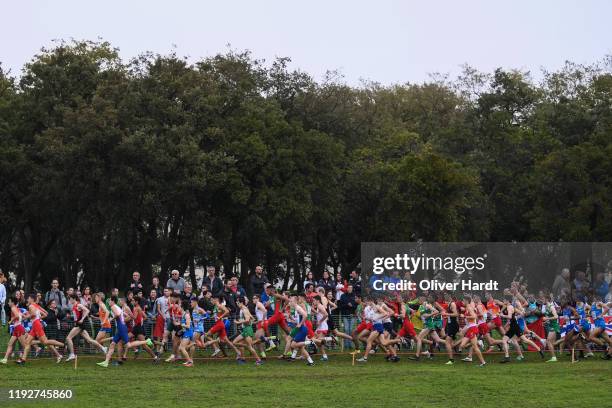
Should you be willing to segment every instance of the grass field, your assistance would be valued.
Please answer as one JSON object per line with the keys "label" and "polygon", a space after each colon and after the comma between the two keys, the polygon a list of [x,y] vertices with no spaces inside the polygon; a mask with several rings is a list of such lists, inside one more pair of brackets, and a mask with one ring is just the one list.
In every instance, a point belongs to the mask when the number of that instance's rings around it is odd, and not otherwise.
{"label": "grass field", "polygon": [[[479,368],[474,364],[458,362],[453,366],[445,366],[443,356],[427,362],[416,362],[403,359],[398,363],[385,363],[381,356],[373,356],[367,364],[352,366],[350,355],[331,356],[328,363],[319,362],[313,367],[308,367],[302,362],[291,363],[270,358],[264,366],[257,367],[251,362],[241,366],[230,360],[201,360],[192,368],[166,363],[155,366],[147,359],[130,360],[122,366],[103,369],[94,364],[102,359],[98,356],[81,356],[77,371],[71,363],[56,364],[48,359],[31,360],[26,367],[18,367],[13,362],[0,368],[0,380],[4,399],[8,388],[31,389],[71,389],[75,396],[69,401],[38,401],[34,403],[0,400],[0,407],[49,406],[77,407],[124,406],[131,408],[144,407],[185,407],[198,406],[237,407],[254,406],[277,407],[306,407],[321,406],[344,407],[398,406],[405,407],[473,407],[478,406],[565,407],[575,400],[582,407],[612,407],[612,362],[595,359],[571,364],[565,356],[557,363],[545,363],[536,355],[529,355],[527,361],[503,365],[496,363],[500,356],[488,356],[488,367]],[[6,339],[4,334],[0,340],[0,349],[5,349]]]}

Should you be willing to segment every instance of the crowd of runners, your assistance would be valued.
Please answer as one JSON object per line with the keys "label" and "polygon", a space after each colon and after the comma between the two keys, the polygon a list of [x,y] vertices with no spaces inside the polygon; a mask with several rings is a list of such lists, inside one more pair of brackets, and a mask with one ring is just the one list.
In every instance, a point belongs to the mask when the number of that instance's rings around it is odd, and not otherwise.
{"label": "crowd of runners", "polygon": [[[496,298],[492,293],[479,294],[429,293],[418,296],[410,292],[392,293],[371,292],[368,296],[355,296],[357,325],[349,334],[331,317],[337,305],[331,292],[322,287],[308,293],[279,292],[271,283],[266,285],[264,293],[237,297],[237,313],[232,316],[222,296],[213,296],[209,301],[193,296],[189,299],[166,288],[156,303],[156,318],[150,336],[146,337],[144,326],[146,317],[140,297],[131,295],[126,298],[94,292],[90,304],[84,304],[77,295],[69,297],[73,325],[63,342],[46,336],[44,320],[48,312],[39,304],[40,294],[33,293],[23,299],[9,298],[11,336],[1,363],[6,364],[13,355],[18,365],[25,365],[31,355],[47,347],[59,363],[76,359],[74,340],[79,335],[104,356],[97,365],[102,367],[127,361],[129,350],[148,353],[153,362],[180,362],[186,367],[193,366],[196,349],[211,351],[213,356],[233,357],[241,365],[251,356],[257,366],[272,358],[271,350],[280,349],[273,357],[290,361],[302,360],[308,365],[314,365],[313,354],[323,363],[331,359],[327,352],[346,341],[352,343],[353,355],[359,354],[358,364],[383,355],[386,361],[397,362],[404,353],[410,360],[432,359],[435,354],[444,356],[445,364],[452,365],[458,359],[469,363],[475,357],[481,367],[492,361],[512,362],[511,352],[521,361],[527,351],[537,352],[547,362],[555,362],[566,353],[574,358],[591,358],[598,351],[603,359],[610,360],[612,355],[612,304],[594,297],[587,302],[558,299],[541,292],[537,295],[521,292],[517,282]],[[100,328],[97,333],[89,333],[86,327],[89,319],[99,320]],[[544,324],[540,335],[528,327],[535,318]],[[206,329],[204,322],[211,320],[214,324]],[[230,337],[230,324],[237,328]]]}

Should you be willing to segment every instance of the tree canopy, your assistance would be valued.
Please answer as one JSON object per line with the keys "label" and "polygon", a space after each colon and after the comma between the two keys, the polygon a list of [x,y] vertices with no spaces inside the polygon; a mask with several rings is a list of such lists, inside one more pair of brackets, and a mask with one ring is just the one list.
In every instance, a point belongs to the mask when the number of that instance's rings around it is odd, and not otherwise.
{"label": "tree canopy", "polygon": [[192,63],[176,55],[144,54],[126,63],[109,43],[63,42],[34,56],[17,78],[0,69],[0,269],[14,273],[25,288],[44,287],[57,275],[67,285],[74,285],[78,275],[95,288],[106,288],[126,280],[131,271],[139,270],[145,278],[174,269],[189,270],[193,279],[196,265],[215,264],[244,280],[257,263],[264,265],[271,279],[300,282],[309,269],[318,277],[326,268],[348,274],[359,262],[361,241],[500,241],[525,240],[612,241],[612,58],[586,66],[568,63],[558,72],[544,72],[538,84],[526,72],[502,70],[483,74],[467,66],[457,79],[434,78],[429,82],[385,86],[372,82],[348,87],[335,72],[320,82],[302,71],[289,69],[289,60],[282,57],[268,64],[245,52],[230,51]]}

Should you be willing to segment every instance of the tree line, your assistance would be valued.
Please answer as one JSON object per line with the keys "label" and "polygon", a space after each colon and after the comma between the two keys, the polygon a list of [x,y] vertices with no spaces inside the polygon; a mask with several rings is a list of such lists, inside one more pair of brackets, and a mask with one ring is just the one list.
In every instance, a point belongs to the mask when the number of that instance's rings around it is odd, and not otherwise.
{"label": "tree line", "polygon": [[139,270],[147,282],[154,273],[166,276],[171,269],[187,270],[193,280],[197,265],[214,264],[245,281],[255,266],[262,263],[270,279],[301,282],[309,269],[319,278],[325,268],[347,274],[359,265],[361,241],[612,241],[612,56],[587,66],[571,63],[554,72],[543,71],[537,82],[526,72],[500,69],[484,74],[467,66],[456,79],[438,75],[425,82],[384,86],[372,81],[349,87],[335,71],[318,81],[303,71],[290,69],[287,57],[268,62],[255,59],[249,52],[228,51],[193,63],[178,56],[147,53],[125,62],[108,42],[60,42],[34,56],[17,76],[0,68],[0,270],[13,273],[26,289],[45,288],[55,275],[67,286],[74,285],[78,276],[95,288],[107,288],[126,281],[133,270]]}

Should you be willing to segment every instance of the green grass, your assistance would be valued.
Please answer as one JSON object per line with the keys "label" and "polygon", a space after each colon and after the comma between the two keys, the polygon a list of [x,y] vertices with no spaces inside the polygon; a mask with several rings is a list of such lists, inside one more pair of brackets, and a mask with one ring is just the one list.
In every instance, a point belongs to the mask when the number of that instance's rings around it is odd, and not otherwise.
{"label": "green grass", "polygon": [[[37,401],[36,407],[57,407],[108,406],[136,408],[141,407],[182,407],[201,406],[234,407],[257,406],[274,407],[303,407],[324,406],[343,407],[400,406],[439,407],[443,406],[462,407],[486,406],[561,407],[576,401],[582,407],[609,406],[612,401],[612,363],[598,359],[571,364],[565,356],[557,363],[545,363],[536,355],[529,355],[527,361],[503,365],[494,362],[500,356],[489,356],[490,365],[484,368],[461,362],[449,367],[444,365],[445,359],[441,356],[430,362],[415,362],[404,359],[398,363],[387,363],[379,356],[373,356],[367,364],[352,366],[350,356],[332,356],[328,363],[319,362],[312,368],[301,362],[290,363],[270,358],[264,366],[257,367],[251,362],[242,366],[227,360],[197,361],[194,368],[185,368],[177,364],[163,363],[155,367],[148,360],[131,360],[122,366],[103,369],[94,364],[102,359],[98,355],[81,357],[77,371],[71,363],[56,364],[49,360],[31,360],[26,367],[18,367],[12,362],[6,366],[0,366],[0,387],[26,389],[72,389],[75,397],[69,401]],[[35,404],[6,402],[0,401],[2,407],[22,407]],[[6,339],[0,339],[0,349],[4,349]]]}

